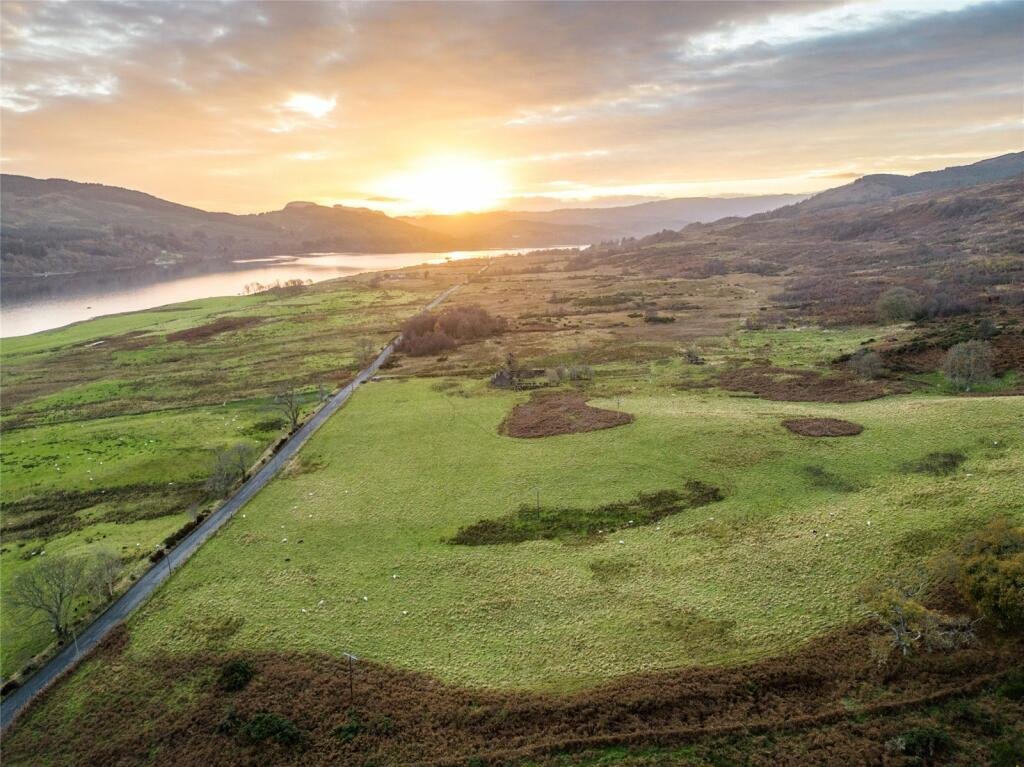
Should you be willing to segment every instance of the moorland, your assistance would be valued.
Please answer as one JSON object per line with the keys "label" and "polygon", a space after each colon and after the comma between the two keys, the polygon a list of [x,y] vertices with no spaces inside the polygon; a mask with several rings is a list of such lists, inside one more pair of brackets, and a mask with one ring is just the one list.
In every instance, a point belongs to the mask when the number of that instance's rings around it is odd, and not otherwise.
{"label": "moorland", "polygon": [[[5,760],[17,764],[618,764],[927,763],[1012,765],[1024,758],[1023,584],[1024,562],[1024,240],[1020,178],[944,184],[863,194],[862,188],[765,213],[579,249],[446,264],[100,319],[4,343],[4,578],[14,578],[49,557],[115,551],[121,589],[175,530],[218,502],[209,484],[220,450],[242,443],[263,450],[290,427],[274,399],[299,390],[305,412],[359,369],[360,352],[405,331],[397,358],[316,434],[292,463],[95,653],[23,715],[5,738]],[[46,650],[52,631],[25,618],[4,623],[4,679]],[[418,310],[447,285],[464,285],[428,317]],[[79,622],[100,603],[82,596]]]}

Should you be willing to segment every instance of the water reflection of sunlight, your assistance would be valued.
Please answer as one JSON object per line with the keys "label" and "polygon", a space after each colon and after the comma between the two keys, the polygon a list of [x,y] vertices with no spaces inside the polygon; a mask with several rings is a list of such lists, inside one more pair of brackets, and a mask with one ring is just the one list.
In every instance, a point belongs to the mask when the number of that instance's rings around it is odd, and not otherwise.
{"label": "water reflection of sunlight", "polygon": [[369,271],[378,271],[480,257],[493,257],[532,250],[518,249],[459,251],[445,253],[419,252],[387,254],[337,253],[282,255],[267,258],[241,259],[225,264],[189,264],[172,267],[154,267],[94,274],[62,275],[34,278],[8,278],[2,283],[3,299],[0,303],[0,337],[25,335],[104,315],[146,309],[173,303],[209,297],[239,295],[249,283],[271,284],[294,279],[321,281]]}

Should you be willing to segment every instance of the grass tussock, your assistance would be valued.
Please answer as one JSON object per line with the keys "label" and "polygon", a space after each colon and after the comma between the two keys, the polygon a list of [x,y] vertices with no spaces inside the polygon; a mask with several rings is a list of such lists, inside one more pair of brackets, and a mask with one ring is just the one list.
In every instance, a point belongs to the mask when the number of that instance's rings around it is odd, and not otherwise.
{"label": "grass tussock", "polygon": [[903,463],[903,470],[908,473],[926,474],[936,476],[943,476],[953,474],[967,459],[967,455],[962,451],[942,451],[929,453],[919,459]]}

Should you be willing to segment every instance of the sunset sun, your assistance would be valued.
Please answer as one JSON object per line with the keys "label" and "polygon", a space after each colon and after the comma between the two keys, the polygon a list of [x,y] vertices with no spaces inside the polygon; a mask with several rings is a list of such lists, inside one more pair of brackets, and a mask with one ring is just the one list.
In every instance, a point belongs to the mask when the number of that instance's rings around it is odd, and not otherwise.
{"label": "sunset sun", "polygon": [[408,213],[426,213],[449,214],[480,211],[497,207],[508,191],[508,181],[501,169],[485,161],[466,158],[443,157],[431,159],[408,171],[383,178],[376,186],[377,193],[395,199],[396,205]]}

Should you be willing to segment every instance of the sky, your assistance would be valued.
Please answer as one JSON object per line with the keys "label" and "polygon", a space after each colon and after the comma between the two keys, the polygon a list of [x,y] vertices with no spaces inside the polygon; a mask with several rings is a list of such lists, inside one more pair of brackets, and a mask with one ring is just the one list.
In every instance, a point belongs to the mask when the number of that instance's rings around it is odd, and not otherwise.
{"label": "sky", "polygon": [[125,186],[204,209],[243,212],[276,209],[293,200],[368,206],[393,214],[618,204],[662,197],[812,192],[873,172],[914,173],[1024,150],[1024,2],[974,2],[970,0],[712,3],[374,2],[23,2],[7,0],[0,7],[0,163],[4,172]]}

